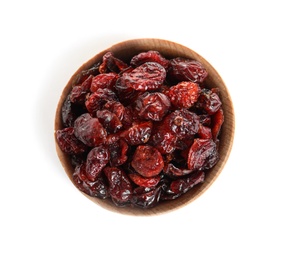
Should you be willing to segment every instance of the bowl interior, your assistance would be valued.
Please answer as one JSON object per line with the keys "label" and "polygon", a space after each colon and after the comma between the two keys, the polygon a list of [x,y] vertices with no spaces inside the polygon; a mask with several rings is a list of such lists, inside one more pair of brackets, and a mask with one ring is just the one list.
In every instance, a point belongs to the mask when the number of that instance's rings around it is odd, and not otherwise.
{"label": "bowl interior", "polygon": [[[158,50],[164,57],[169,58],[181,57],[195,59],[201,62],[208,71],[208,76],[205,81],[208,88],[219,87],[225,119],[219,138],[220,142],[219,152],[220,154],[220,160],[206,175],[205,182],[197,186],[174,201],[166,201],[151,209],[128,208],[119,208],[115,206],[108,200],[103,200],[91,197],[83,193],[87,197],[94,202],[107,209],[119,213],[137,215],[151,215],[171,211],[183,206],[199,197],[203,192],[207,190],[220,174],[229,156],[233,144],[235,120],[233,107],[230,95],[226,86],[219,74],[205,59],[194,51],[186,47],[176,43],[159,39],[136,39],[119,43],[101,52],[82,65],[73,75],[64,89],[62,93],[57,107],[55,121],[55,130],[62,129],[61,110],[62,104],[69,93],[75,81],[77,76],[81,71],[89,68],[98,61],[101,61],[104,54],[109,51],[113,52],[115,56],[127,62],[135,55],[141,52],[151,50]],[[58,156],[69,178],[73,182],[72,178],[73,168],[70,163],[69,157],[61,151],[56,142],[56,148]]]}

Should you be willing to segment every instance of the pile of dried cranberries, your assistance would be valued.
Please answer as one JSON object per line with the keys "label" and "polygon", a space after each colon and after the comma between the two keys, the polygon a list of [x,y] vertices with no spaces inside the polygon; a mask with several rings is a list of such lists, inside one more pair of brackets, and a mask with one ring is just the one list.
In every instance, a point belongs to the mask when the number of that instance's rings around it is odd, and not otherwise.
{"label": "pile of dried cranberries", "polygon": [[103,199],[110,198],[116,206],[135,206],[143,208],[149,208],[156,205],[161,201],[176,199],[198,184],[204,182],[206,171],[214,166],[219,160],[218,148],[219,144],[218,138],[224,118],[219,92],[217,88],[209,89],[205,87],[205,79],[208,74],[206,70],[199,61],[183,58],[166,59],[159,52],[151,50],[137,54],[127,63],[114,56],[111,52],[105,53],[102,61],[81,72],[78,76],[62,106],[61,115],[64,128],[56,131],[56,137],[58,145],[63,152],[69,155],[74,169],[73,180],[78,189],[89,195]]}

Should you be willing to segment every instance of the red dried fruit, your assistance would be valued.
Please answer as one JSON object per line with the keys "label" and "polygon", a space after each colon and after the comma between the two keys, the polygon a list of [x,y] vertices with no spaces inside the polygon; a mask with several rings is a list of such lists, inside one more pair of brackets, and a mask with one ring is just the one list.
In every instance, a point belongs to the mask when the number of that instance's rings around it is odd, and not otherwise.
{"label": "red dried fruit", "polygon": [[217,112],[221,106],[222,104],[222,103],[218,95],[210,90],[208,89],[202,89],[202,90],[197,101],[196,106],[198,109],[201,109],[209,115],[211,115]]}
{"label": "red dried fruit", "polygon": [[163,172],[167,175],[173,177],[179,177],[187,175],[193,172],[193,170],[187,169],[181,169],[177,167],[171,163],[168,164],[164,167]]}
{"label": "red dried fruit", "polygon": [[57,140],[59,146],[62,151],[68,154],[79,154],[84,152],[87,150],[87,146],[82,142],[75,137],[74,132],[74,128],[72,127],[68,127],[70,128],[65,128],[61,130],[57,130],[56,132],[56,136]]}
{"label": "red dried fruit", "polygon": [[99,146],[95,147],[88,153],[86,163],[86,171],[85,173],[90,181],[94,181],[99,177],[101,172],[108,162],[109,162],[110,156],[109,150],[105,145],[101,144]]}
{"label": "red dried fruit", "polygon": [[149,62],[154,62],[158,63],[164,67],[166,69],[168,68],[169,64],[169,60],[165,59],[158,51],[151,51],[153,50],[145,52],[140,53],[132,58],[130,62],[130,65],[136,67],[144,63]]}
{"label": "red dried fruit", "polygon": [[126,106],[134,102],[139,95],[141,94],[140,92],[125,84],[125,80],[121,77],[119,78],[118,78],[114,87],[114,88],[121,103],[125,105]]}
{"label": "red dried fruit", "polygon": [[90,113],[93,115],[95,114],[97,110],[101,110],[103,106],[104,105],[109,101],[117,101],[117,97],[115,93],[112,91],[108,89],[97,89],[97,91],[91,94],[86,100],[85,105],[89,113]]}
{"label": "red dried fruit", "polygon": [[118,168],[114,167],[105,167],[104,169],[104,173],[107,178],[109,185],[109,193],[114,204],[118,206],[124,206],[130,203],[133,191],[131,183],[124,171]]}
{"label": "red dried fruit", "polygon": [[93,77],[93,75],[89,75],[87,79],[80,85],[75,85],[72,89],[69,95],[70,97],[70,101],[73,103],[78,103],[82,105],[84,105],[85,100],[86,96],[89,92],[90,87]]}
{"label": "red dried fruit", "polygon": [[123,126],[121,122],[117,116],[113,113],[107,110],[98,110],[96,113],[96,115],[99,121],[108,132],[109,133],[117,133]]}
{"label": "red dried fruit", "polygon": [[122,132],[121,132],[120,136],[130,145],[138,145],[142,144],[147,143],[151,135],[153,123],[150,121],[146,122],[144,122],[133,126],[126,130]]}
{"label": "red dried fruit", "polygon": [[198,132],[199,124],[199,118],[196,114],[185,109],[181,109],[183,110],[177,110],[166,116],[163,122],[162,127],[167,130],[165,131],[172,132],[176,137],[180,138],[184,138],[188,136],[194,135]]}
{"label": "red dried fruit", "polygon": [[170,190],[175,194],[183,194],[185,193],[196,185],[203,182],[204,180],[204,172],[198,172],[200,173],[195,172],[183,179],[180,179],[172,181],[170,185]]}
{"label": "red dried fruit", "polygon": [[205,178],[205,173],[202,171],[198,172],[194,172],[186,176],[176,180],[174,180],[170,183],[169,184],[165,184],[162,188],[164,190],[165,194],[161,195],[161,199],[164,200],[172,200],[177,198],[190,190],[198,184],[203,183]]}
{"label": "red dried fruit", "polygon": [[152,93],[146,92],[145,93],[138,97],[134,104],[134,109],[138,115],[140,119],[146,120],[161,121],[162,119],[167,113],[171,105],[169,98],[165,95],[161,93],[157,92]]}
{"label": "red dried fruit", "polygon": [[150,139],[150,144],[156,148],[161,154],[169,154],[173,152],[175,150],[176,146],[177,138],[173,133],[165,131],[164,129],[160,129],[154,133]]}
{"label": "red dried fruit", "polygon": [[151,187],[153,188],[145,187],[136,187],[138,188],[134,189],[133,194],[131,201],[132,205],[145,209],[154,207],[159,202],[161,193],[161,187]]}
{"label": "red dried fruit", "polygon": [[194,142],[190,148],[187,161],[188,169],[193,170],[201,170],[208,169],[214,166],[217,162],[219,158],[216,144],[213,140],[209,139],[205,139],[195,138]]}
{"label": "red dried fruit", "polygon": [[139,53],[131,59],[129,64],[117,58],[110,52],[105,53],[102,61],[83,71],[78,75],[69,94],[65,99],[61,109],[62,124],[64,128],[56,131],[56,140],[61,150],[69,156],[69,161],[74,169],[73,180],[78,189],[91,196],[104,199],[109,197],[116,206],[133,206],[143,208],[150,208],[155,206],[161,201],[175,199],[185,193],[199,183],[204,182],[204,172],[214,166],[219,161],[219,136],[224,120],[224,116],[218,88],[205,89],[206,83],[202,84],[207,75],[205,68],[197,61],[183,58],[166,59],[159,52],[151,50],[146,52]]}
{"label": "red dried fruit", "polygon": [[198,134],[199,138],[204,139],[211,139],[212,137],[212,131],[210,127],[205,126],[201,124],[199,124]]}
{"label": "red dried fruit", "polygon": [[100,74],[94,77],[91,83],[90,88],[91,92],[95,92],[99,89],[102,89],[107,88],[113,90],[113,86],[114,86],[116,81],[118,77],[118,74],[114,73],[110,72],[112,73],[102,74]]}
{"label": "red dried fruit", "polygon": [[162,176],[158,175],[151,177],[144,177],[138,174],[134,173],[130,173],[128,176],[135,184],[139,186],[151,188],[149,187],[155,187],[159,182]]}
{"label": "red dried fruit", "polygon": [[121,60],[115,57],[114,57],[113,53],[109,52],[108,52],[104,54],[102,63],[99,67],[99,71],[102,75],[102,73],[114,72],[119,73],[119,72],[128,68],[128,65]]}
{"label": "red dried fruit", "polygon": [[188,59],[177,57],[179,58],[171,59],[168,74],[169,78],[173,80],[182,81],[189,81],[197,83],[202,83],[206,77],[207,77],[208,73],[201,63],[199,61]]}
{"label": "red dried fruit", "polygon": [[199,96],[200,90],[200,86],[196,83],[184,81],[177,84],[177,85],[173,86],[168,90],[166,94],[170,99],[171,103],[177,108],[187,108],[187,109],[193,106],[193,105],[197,100]]}
{"label": "red dried fruit", "polygon": [[224,121],[224,114],[222,109],[220,108],[212,117],[212,127],[211,129],[213,141],[217,139],[221,129],[222,125]]}
{"label": "red dried fruit", "polygon": [[136,90],[142,91],[153,90],[158,89],[163,83],[166,77],[166,72],[164,68],[160,64],[153,62],[146,62],[133,70],[129,73],[123,73],[121,79],[124,83],[127,88],[132,88]]}
{"label": "red dried fruit", "polygon": [[111,143],[108,147],[110,152],[110,166],[114,167],[122,165],[126,162],[128,158],[127,156],[128,146],[126,142],[124,140],[120,139],[116,141]]}
{"label": "red dried fruit", "polygon": [[120,102],[116,101],[108,101],[103,107],[103,109],[107,109],[109,111],[113,113],[117,116],[119,120],[123,120],[125,112],[125,108]]}
{"label": "red dried fruit", "polygon": [[64,127],[72,127],[75,121],[79,114],[81,114],[83,110],[81,107],[76,104],[72,103],[70,100],[70,96],[68,95],[65,100],[62,106],[61,111],[62,122]]}
{"label": "red dried fruit", "polygon": [[141,146],[137,146],[136,150],[135,150],[131,164],[134,169],[141,175],[145,177],[152,177],[158,175],[162,170],[164,166],[163,158],[162,157],[159,151],[155,148],[149,145],[139,145]]}
{"label": "red dried fruit", "polygon": [[93,118],[89,113],[85,113],[80,116],[75,120],[74,125],[74,133],[76,137],[86,145],[90,147],[93,147],[98,145],[102,142],[103,142],[106,137],[107,133],[97,118]]}
{"label": "red dried fruit", "polygon": [[103,177],[99,177],[94,181],[90,181],[87,177],[86,172],[86,168],[85,164],[81,164],[76,167],[74,172],[73,175],[73,181],[79,190],[93,197],[97,197],[101,199],[105,199],[109,196],[108,192],[108,188]]}

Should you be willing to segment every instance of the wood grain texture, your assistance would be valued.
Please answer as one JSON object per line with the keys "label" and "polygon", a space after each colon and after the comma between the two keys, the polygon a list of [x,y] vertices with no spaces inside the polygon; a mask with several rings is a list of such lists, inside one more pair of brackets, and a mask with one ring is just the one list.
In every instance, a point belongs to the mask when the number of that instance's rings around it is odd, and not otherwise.
{"label": "wood grain texture", "polygon": [[[162,203],[154,208],[150,209],[126,208],[120,208],[116,207],[108,200],[102,200],[91,197],[83,193],[87,197],[94,202],[108,210],[119,213],[134,215],[145,215],[145,216],[163,213],[178,209],[195,200],[205,192],[217,178],[222,171],[228,159],[233,143],[235,127],[235,121],[233,105],[229,92],[224,82],[212,65],[196,52],[182,45],[170,41],[159,39],[144,38],[131,40],[119,43],[99,53],[80,67],[73,75],[64,89],[62,93],[56,111],[54,131],[62,128],[61,115],[61,107],[72,86],[75,82],[77,76],[81,71],[89,68],[95,63],[101,60],[104,54],[109,51],[113,52],[115,56],[125,61],[129,62],[132,57],[142,51],[154,50],[158,51],[167,58],[183,57],[197,60],[201,62],[207,70],[209,75],[206,79],[206,85],[210,88],[218,87],[220,91],[220,95],[223,105],[225,119],[220,136],[220,160],[216,166],[207,173],[205,182],[177,199],[173,201],[169,201]],[[56,142],[56,148],[57,154],[61,162],[68,177],[72,182],[72,177],[73,169],[69,161],[68,155],[63,154]]]}

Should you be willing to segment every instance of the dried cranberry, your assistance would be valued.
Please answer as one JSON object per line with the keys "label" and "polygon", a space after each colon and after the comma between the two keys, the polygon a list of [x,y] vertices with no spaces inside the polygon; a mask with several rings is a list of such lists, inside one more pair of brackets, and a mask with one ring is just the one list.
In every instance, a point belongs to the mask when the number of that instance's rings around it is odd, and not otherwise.
{"label": "dried cranberry", "polygon": [[125,108],[120,102],[116,101],[108,101],[103,107],[103,109],[107,109],[109,111],[113,113],[117,116],[119,120],[123,120],[125,112]]}
{"label": "dried cranberry", "polygon": [[217,139],[221,129],[222,125],[224,121],[224,114],[222,109],[220,108],[212,117],[212,127],[211,129],[213,141]]}
{"label": "dried cranberry", "polygon": [[167,92],[167,96],[169,97],[172,104],[177,108],[190,108],[197,100],[199,96],[200,91],[200,87],[197,83],[189,82],[181,82],[176,85],[171,87]]}
{"label": "dried cranberry", "polygon": [[171,105],[169,98],[165,95],[161,93],[157,92],[152,93],[146,92],[145,93],[140,96],[139,96],[134,105],[134,109],[137,113],[140,119],[146,120],[161,121],[162,119],[167,113]]}
{"label": "dried cranberry", "polygon": [[118,168],[114,167],[105,167],[104,169],[104,173],[107,178],[109,185],[109,193],[115,205],[120,206],[124,206],[130,203],[131,197],[132,197],[133,189],[130,181],[125,172]]}
{"label": "dried cranberry", "polygon": [[121,122],[117,116],[113,113],[107,110],[98,110],[96,113],[96,115],[99,120],[99,121],[103,126],[109,133],[115,133],[119,131],[123,126]]}
{"label": "dried cranberry", "polygon": [[167,131],[171,132],[177,136],[179,138],[184,138],[190,135],[194,135],[198,132],[199,124],[199,118],[196,114],[185,109],[181,109],[183,110],[177,110],[166,116],[163,122],[162,128],[163,126]]}
{"label": "dried cranberry", "polygon": [[107,133],[97,118],[93,118],[89,113],[85,113],[80,116],[75,120],[74,125],[74,133],[77,138],[85,144],[90,147],[93,147],[98,145],[102,142],[103,142],[106,137]]}
{"label": "dried cranberry", "polygon": [[77,85],[73,87],[69,95],[70,97],[71,102],[76,103],[80,103],[78,104],[84,105],[85,100],[86,96],[89,92],[90,87],[93,77],[93,75],[89,75],[89,76],[81,85]]}
{"label": "dried cranberry", "polygon": [[106,166],[109,161],[110,157],[109,149],[108,149],[105,145],[101,144],[100,145],[95,147],[88,153],[86,163],[86,174],[89,180],[91,181],[95,181],[99,176],[104,167]]}
{"label": "dried cranberry", "polygon": [[150,140],[150,144],[154,146],[161,154],[168,154],[172,153],[175,149],[176,147],[177,137],[171,132],[169,132],[163,129],[160,129],[154,133],[151,137]]}
{"label": "dried cranberry", "polygon": [[217,162],[219,158],[216,144],[210,139],[205,139],[195,138],[194,142],[189,151],[187,163],[188,167],[188,169],[193,170],[201,170],[210,168],[214,166]]}
{"label": "dried cranberry", "polygon": [[87,146],[82,142],[75,137],[74,132],[74,128],[72,127],[68,127],[70,128],[65,128],[61,130],[57,130],[56,132],[56,136],[57,140],[59,146],[62,151],[68,154],[79,154],[84,152],[87,150]]}
{"label": "dried cranberry", "polygon": [[193,170],[185,169],[181,169],[177,167],[171,163],[169,163],[169,164],[165,166],[163,170],[165,174],[170,176],[173,177],[178,177],[182,176],[187,175],[193,172]]}
{"label": "dried cranberry", "polygon": [[129,73],[123,73],[122,78],[121,78],[124,83],[126,87],[141,91],[153,90],[157,89],[162,85],[164,80],[166,76],[166,72],[164,68],[160,64],[153,62],[146,62],[133,70]]}
{"label": "dried cranberry", "polygon": [[214,114],[217,110],[218,111],[222,104],[222,103],[218,95],[210,90],[208,89],[203,89],[200,94],[198,100],[196,104],[196,106],[198,109],[202,109],[206,113],[210,115]]}
{"label": "dried cranberry", "polygon": [[144,177],[138,174],[134,173],[130,173],[128,176],[136,185],[144,187],[155,187],[159,182],[162,176],[158,175],[151,177]]}
{"label": "dried cranberry", "polygon": [[103,177],[104,176],[99,177],[94,181],[90,181],[87,177],[86,172],[86,168],[85,164],[81,164],[75,168],[75,170],[73,174],[73,181],[77,187],[78,189],[92,197],[97,197],[101,199],[105,199],[109,196],[108,192],[108,188]]}
{"label": "dried cranberry", "polygon": [[156,62],[163,66],[166,70],[168,68],[169,64],[169,60],[165,59],[158,51],[151,51],[153,50],[145,52],[140,53],[132,58],[129,64],[135,67],[136,67],[144,63],[149,62]]}
{"label": "dried cranberry", "polygon": [[199,124],[198,134],[199,138],[204,139],[211,139],[212,137],[212,131],[210,127],[205,126],[201,124]]}
{"label": "dried cranberry", "polygon": [[115,93],[112,91],[108,89],[97,89],[97,91],[91,94],[87,99],[85,103],[85,105],[89,113],[90,113],[93,115],[98,110],[102,109],[103,105],[104,105],[109,101],[117,101],[117,97]]}
{"label": "dried cranberry", "polygon": [[116,141],[109,144],[110,158],[110,166],[114,167],[122,165],[126,162],[128,158],[127,156],[128,146],[126,142],[124,140],[120,139]]}
{"label": "dried cranberry", "polygon": [[134,189],[133,194],[131,201],[132,205],[142,208],[146,209],[147,208],[151,208],[155,206],[159,202],[161,193],[161,187],[150,187],[152,188],[146,187],[136,187],[138,188]]}
{"label": "dried cranberry", "polygon": [[64,127],[71,127],[74,125],[74,121],[75,121],[79,114],[83,112],[83,108],[78,105],[71,102],[70,99],[70,95],[68,95],[63,104],[61,110],[62,124],[63,122]]}
{"label": "dried cranberry", "polygon": [[102,89],[107,88],[112,90],[115,83],[118,77],[119,76],[115,73],[109,73],[105,74],[100,74],[94,77],[91,83],[91,84],[90,88],[91,92],[95,92],[99,89]]}
{"label": "dried cranberry", "polygon": [[201,172],[195,172],[188,175],[179,179],[171,181],[169,184],[165,183],[162,187],[165,193],[165,194],[161,196],[162,201],[163,200],[172,200],[177,198],[190,190],[195,186],[200,183],[204,183],[205,174],[202,170]]}
{"label": "dried cranberry", "polygon": [[179,58],[172,59],[170,62],[169,71],[168,75],[172,80],[183,81],[189,81],[197,83],[202,83],[206,77],[207,77],[208,73],[201,63],[199,61],[188,59],[177,57]]}
{"label": "dried cranberry", "polygon": [[101,73],[114,72],[118,73],[128,67],[128,65],[121,60],[115,57],[114,56],[112,52],[108,52],[104,54],[102,63],[99,67],[99,72]]}
{"label": "dried cranberry", "polygon": [[147,121],[149,122],[144,122],[133,126],[126,130],[122,132],[121,132],[120,136],[130,145],[138,145],[142,144],[147,143],[151,135],[152,129],[152,125],[153,125],[151,121]]}
{"label": "dried cranberry", "polygon": [[164,166],[164,164],[162,156],[159,151],[155,148],[149,145],[141,145],[136,148],[131,164],[134,169],[141,175],[145,177],[152,177],[158,175],[162,170]]}

